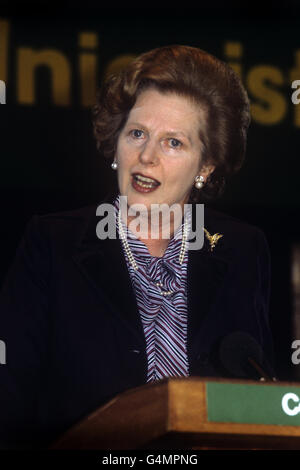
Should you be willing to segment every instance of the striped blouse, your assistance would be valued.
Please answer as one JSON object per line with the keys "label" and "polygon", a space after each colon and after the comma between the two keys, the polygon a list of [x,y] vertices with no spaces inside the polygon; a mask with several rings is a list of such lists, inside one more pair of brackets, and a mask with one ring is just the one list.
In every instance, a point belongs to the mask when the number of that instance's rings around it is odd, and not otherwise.
{"label": "striped blouse", "polygon": [[[177,229],[162,258],[151,256],[145,244],[134,235],[122,222],[123,230],[127,237],[128,244],[138,266],[137,271],[132,267],[123,245],[124,254],[136,297],[139,312],[142,321],[146,343],[146,350],[148,365],[147,382],[151,382],[172,376],[189,376],[189,369],[186,346],[187,338],[187,299],[186,295],[188,250],[185,251],[182,264],[179,263],[179,257],[182,241],[183,224]],[[115,201],[116,219],[118,222],[119,199]],[[173,294],[162,295],[168,291]]]}

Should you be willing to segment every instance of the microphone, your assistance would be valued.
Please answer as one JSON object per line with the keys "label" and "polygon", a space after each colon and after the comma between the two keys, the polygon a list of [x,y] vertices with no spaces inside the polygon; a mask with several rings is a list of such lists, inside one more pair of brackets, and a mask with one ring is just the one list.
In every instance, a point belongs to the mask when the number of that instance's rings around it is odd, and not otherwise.
{"label": "microphone", "polygon": [[276,381],[276,378],[272,376],[271,368],[268,363],[261,347],[253,337],[247,333],[239,331],[236,331],[227,336],[221,341],[219,349],[219,358],[223,366],[229,373],[235,377],[265,381]]}

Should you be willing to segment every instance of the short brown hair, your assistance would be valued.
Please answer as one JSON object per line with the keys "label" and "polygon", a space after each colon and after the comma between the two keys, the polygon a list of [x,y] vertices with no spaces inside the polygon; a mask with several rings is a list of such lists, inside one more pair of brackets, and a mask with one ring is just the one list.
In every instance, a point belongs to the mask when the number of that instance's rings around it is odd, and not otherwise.
{"label": "short brown hair", "polygon": [[250,109],[248,96],[238,76],[227,64],[208,53],[198,48],[179,45],[171,45],[152,50],[141,55],[134,60],[121,73],[109,77],[98,92],[96,102],[92,108],[93,131],[97,142],[97,148],[106,158],[113,158],[115,154],[117,141],[119,134],[126,122],[130,111],[140,93],[147,88],[154,87],[162,92],[173,92],[191,99],[206,111],[206,129],[200,129],[200,139],[203,144],[202,159],[203,163],[215,165],[215,169],[208,178],[205,185],[201,191],[192,191],[193,196],[201,194],[205,199],[215,197],[223,192],[225,182],[225,178],[239,170],[243,162],[246,149],[247,132],[250,122]]}

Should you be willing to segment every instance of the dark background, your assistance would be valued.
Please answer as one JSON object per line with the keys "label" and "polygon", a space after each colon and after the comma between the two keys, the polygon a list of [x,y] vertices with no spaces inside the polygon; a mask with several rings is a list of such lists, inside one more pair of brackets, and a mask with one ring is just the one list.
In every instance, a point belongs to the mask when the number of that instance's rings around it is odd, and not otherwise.
{"label": "dark background", "polygon": [[[291,285],[291,259],[293,243],[300,243],[300,226],[298,219],[300,204],[299,158],[300,128],[294,122],[295,106],[291,100],[292,93],[290,71],[296,66],[295,52],[300,49],[300,13],[296,2],[286,2],[282,5],[261,4],[252,8],[239,8],[235,2],[226,2],[226,8],[214,2],[214,7],[181,8],[169,6],[162,9],[134,6],[109,10],[98,3],[83,1],[80,6],[73,2],[28,2],[24,5],[11,2],[0,2],[0,20],[7,20],[10,25],[7,70],[7,104],[0,106],[0,175],[1,219],[0,283],[2,283],[26,224],[34,213],[45,213],[75,208],[100,201],[111,188],[113,175],[110,166],[97,152],[92,132],[90,108],[81,106],[79,95],[78,56],[78,33],[86,31],[98,33],[97,62],[97,81],[100,85],[107,67],[111,60],[122,54],[137,54],[159,46],[176,43],[200,47],[225,61],[224,46],[226,42],[240,42],[243,47],[242,66],[244,83],[247,89],[247,76],[251,69],[262,64],[278,68],[283,78],[282,84],[266,83],[269,89],[279,93],[286,104],[286,112],[279,122],[270,124],[253,121],[249,132],[247,156],[243,169],[228,184],[222,200],[214,202],[214,207],[262,228],[267,236],[272,256],[272,290],[270,316],[275,344],[278,374],[281,379],[297,379],[297,367],[291,364],[291,342],[295,337],[292,328],[293,300]],[[17,93],[18,67],[18,51],[21,46],[37,49],[54,49],[63,53],[71,64],[72,72],[70,106],[53,105],[51,90],[51,77],[46,67],[40,67],[35,74],[35,102],[31,105],[19,103]],[[251,101],[268,110],[268,102],[249,93]]]}

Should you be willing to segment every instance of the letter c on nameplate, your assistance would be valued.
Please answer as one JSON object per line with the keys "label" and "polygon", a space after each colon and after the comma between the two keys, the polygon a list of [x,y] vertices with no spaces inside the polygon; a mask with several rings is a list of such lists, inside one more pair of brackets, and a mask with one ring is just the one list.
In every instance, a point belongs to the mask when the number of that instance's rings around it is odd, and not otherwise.
{"label": "letter c on nameplate", "polygon": [[[290,416],[294,416],[300,413],[299,397],[294,393],[287,393],[283,396],[282,401],[282,408],[285,413]],[[294,402],[294,406],[292,406],[291,408],[291,402]],[[295,406],[296,402],[299,406]]]}

